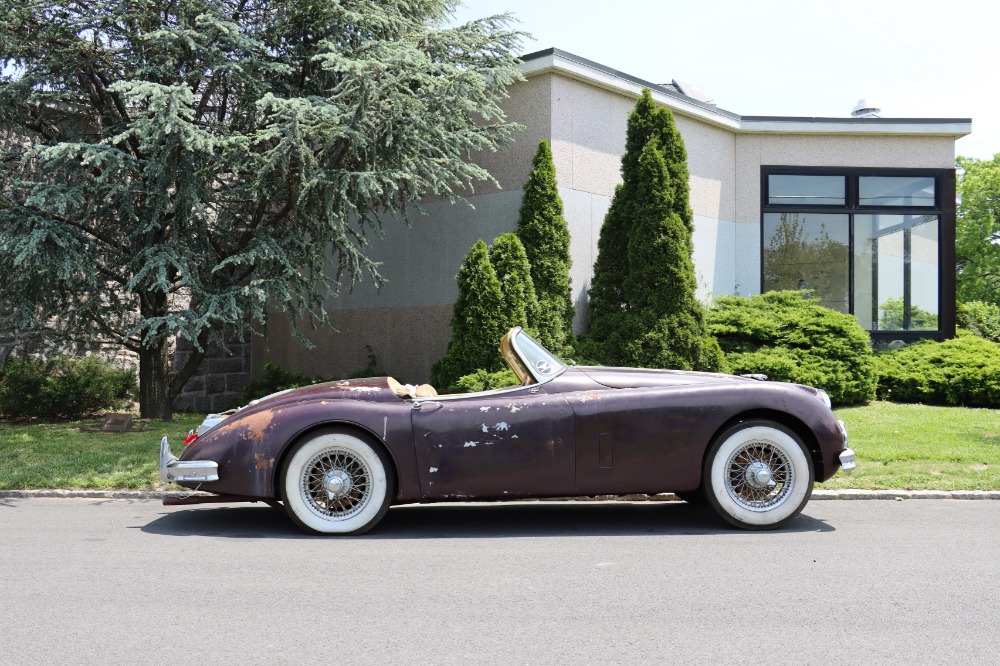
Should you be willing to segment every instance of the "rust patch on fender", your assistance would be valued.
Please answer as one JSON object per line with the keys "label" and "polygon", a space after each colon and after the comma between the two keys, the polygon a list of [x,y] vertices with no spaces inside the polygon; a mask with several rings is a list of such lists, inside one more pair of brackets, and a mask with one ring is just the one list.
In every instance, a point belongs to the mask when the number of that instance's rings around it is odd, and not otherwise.
{"label": "rust patch on fender", "polygon": [[259,442],[264,438],[265,430],[271,425],[274,415],[271,411],[262,411],[234,421],[231,423],[223,423],[219,430],[224,433],[229,433],[241,429],[240,438],[244,440],[251,440]]}
{"label": "rust patch on fender", "polygon": [[601,400],[602,396],[596,392],[590,391],[582,394],[579,398],[581,402],[588,402],[592,400]]}
{"label": "rust patch on fender", "polygon": [[257,470],[263,470],[270,469],[273,467],[275,460],[274,458],[265,458],[264,454],[260,452],[256,452],[254,455],[256,462],[256,466]]}

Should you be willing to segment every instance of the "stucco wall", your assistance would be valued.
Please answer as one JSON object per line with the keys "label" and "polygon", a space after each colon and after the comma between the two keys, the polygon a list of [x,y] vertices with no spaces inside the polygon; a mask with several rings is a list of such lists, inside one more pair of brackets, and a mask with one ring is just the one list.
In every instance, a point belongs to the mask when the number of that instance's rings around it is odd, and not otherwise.
{"label": "stucco wall", "polygon": [[369,252],[372,259],[383,263],[379,270],[386,281],[379,290],[369,278],[343,290],[341,296],[326,301],[330,317],[338,332],[327,329],[311,332],[308,337],[317,347],[308,351],[292,335],[281,314],[275,317],[265,343],[258,339],[253,350],[254,375],[259,375],[265,362],[276,363],[286,368],[331,377],[339,377],[363,368],[367,360],[366,343],[370,346],[382,370],[404,382],[421,383],[428,381],[431,364],[443,354],[450,336],[451,307],[458,293],[455,277],[470,247],[480,238],[488,243],[501,234],[515,229],[523,191],[519,190],[496,192],[470,198],[471,205],[436,202],[423,205],[425,215],[413,213],[410,227],[399,220],[386,220],[384,238],[373,240]]}

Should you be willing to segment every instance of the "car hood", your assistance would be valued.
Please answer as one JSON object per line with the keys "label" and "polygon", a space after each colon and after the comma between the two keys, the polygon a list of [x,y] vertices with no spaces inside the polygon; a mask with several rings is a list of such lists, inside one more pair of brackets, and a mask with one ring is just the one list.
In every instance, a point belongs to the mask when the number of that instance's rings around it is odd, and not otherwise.
{"label": "car hood", "polygon": [[626,368],[606,367],[581,367],[577,369],[599,384],[612,388],[641,388],[730,383],[735,382],[750,382],[756,379],[724,374],[675,370]]}

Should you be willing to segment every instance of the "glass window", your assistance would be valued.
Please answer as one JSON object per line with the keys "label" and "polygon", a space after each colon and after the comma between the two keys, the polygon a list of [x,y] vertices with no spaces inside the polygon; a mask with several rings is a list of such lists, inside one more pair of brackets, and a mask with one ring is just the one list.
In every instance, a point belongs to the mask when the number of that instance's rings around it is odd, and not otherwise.
{"label": "glass window", "polygon": [[512,345],[522,361],[537,381],[541,382],[561,374],[567,366],[528,334],[522,330],[518,332],[512,341]]}
{"label": "glass window", "polygon": [[896,215],[873,214],[854,216],[854,291],[855,313],[862,326],[869,330],[938,330],[938,288],[939,282],[938,217],[931,215]]}
{"label": "glass window", "polygon": [[859,206],[922,206],[931,207],[935,206],[935,196],[934,177],[859,176]]}
{"label": "glass window", "polygon": [[773,174],[768,176],[768,204],[810,205],[845,205],[845,177],[836,175],[785,175]]}
{"label": "glass window", "polygon": [[763,286],[765,291],[810,289],[820,299],[823,306],[849,313],[849,217],[845,214],[824,214],[793,212],[766,213],[764,217]]}

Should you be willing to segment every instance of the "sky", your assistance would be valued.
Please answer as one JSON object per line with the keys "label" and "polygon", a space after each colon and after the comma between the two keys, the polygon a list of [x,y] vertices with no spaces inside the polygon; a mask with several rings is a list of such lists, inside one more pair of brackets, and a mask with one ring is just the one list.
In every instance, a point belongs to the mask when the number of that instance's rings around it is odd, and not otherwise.
{"label": "sky", "polygon": [[509,12],[519,21],[518,28],[532,35],[524,41],[520,54],[555,47],[654,83],[666,83],[675,78],[692,80],[712,96],[719,107],[743,115],[846,117],[862,97],[882,108],[882,118],[972,118],[972,134],[956,141],[956,155],[987,159],[1000,152],[1000,4],[995,0],[834,0],[686,0],[465,0],[454,16],[456,22]]}

